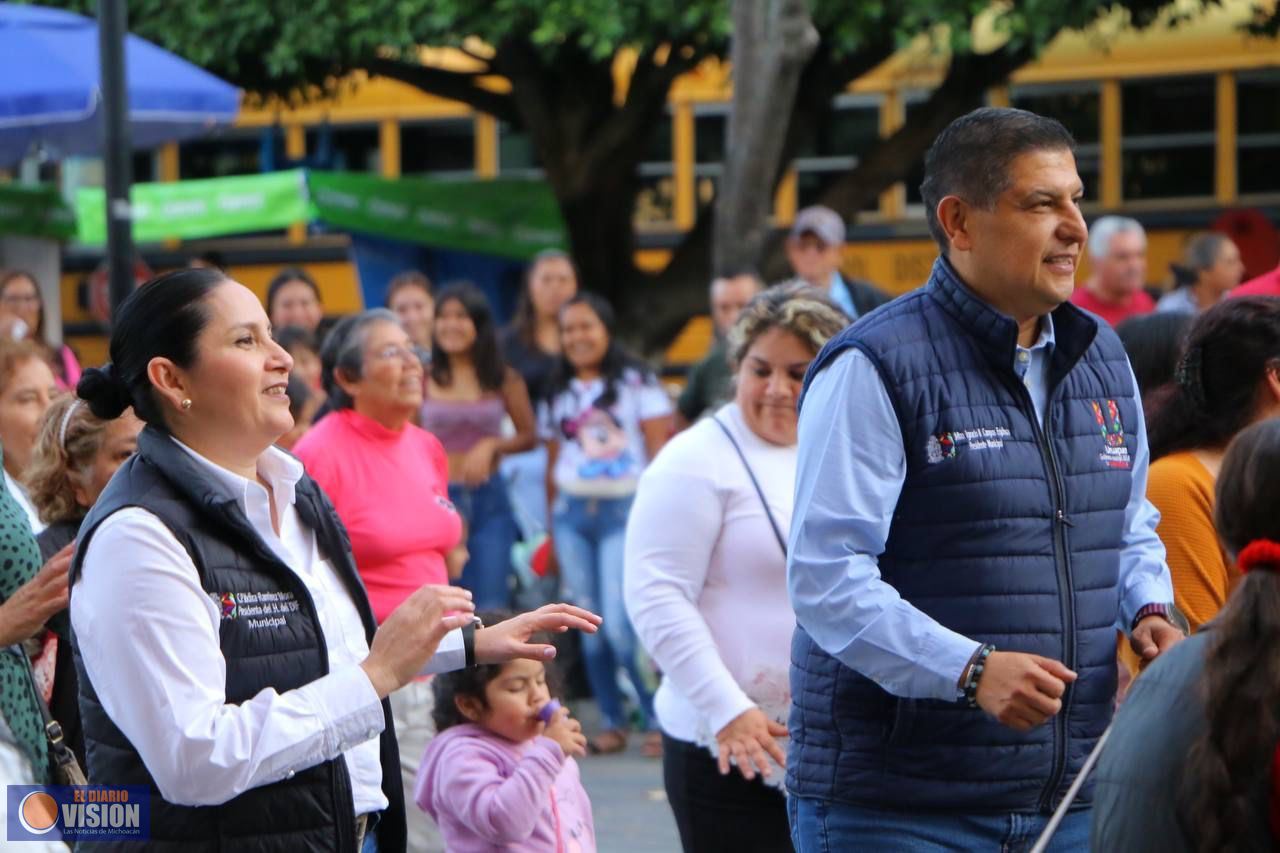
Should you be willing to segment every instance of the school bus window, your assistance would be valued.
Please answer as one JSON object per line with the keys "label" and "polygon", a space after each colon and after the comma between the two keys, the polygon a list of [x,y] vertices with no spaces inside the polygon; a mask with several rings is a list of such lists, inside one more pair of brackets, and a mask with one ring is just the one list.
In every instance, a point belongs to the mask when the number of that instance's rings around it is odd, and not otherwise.
{"label": "school bus window", "polygon": [[637,195],[633,219],[635,226],[639,229],[668,229],[674,225],[675,217],[675,188],[672,165],[668,163],[649,163],[641,164],[638,177],[641,189]]}
{"label": "school bus window", "polygon": [[471,117],[455,119],[446,119],[418,122],[402,122],[401,127],[401,171],[404,175],[430,173],[437,174],[470,175],[474,173],[475,163],[474,123]]}
{"label": "school bus window", "polygon": [[306,131],[307,162],[316,168],[339,171],[363,172],[376,174],[380,172],[380,140],[377,125],[332,125],[327,127],[313,128]]}
{"label": "school bus window", "polygon": [[726,149],[727,133],[727,103],[714,111],[698,111],[695,115],[695,161],[700,164],[709,163],[722,163]]}
{"label": "school bus window", "polygon": [[1034,85],[1014,87],[1009,94],[1011,106],[1057,119],[1071,132],[1077,143],[1076,164],[1084,186],[1085,200],[1097,200],[1101,166],[1100,127],[1100,87],[1095,83],[1084,84]]}
{"label": "school bus window", "polygon": [[182,180],[222,177],[236,175],[258,174],[262,171],[262,134],[266,131],[231,129],[221,133],[216,132],[203,139],[182,143],[179,148],[179,173]]}
{"label": "school bus window", "polygon": [[[879,98],[863,96],[841,96],[836,99],[833,110],[820,119],[798,148],[798,156],[793,164],[797,172],[797,200],[800,207],[817,203],[828,186],[841,175],[856,166],[859,158],[879,140]],[[870,211],[878,210],[878,199],[873,198],[863,210]]]}
{"label": "school bus window", "polygon": [[1201,197],[1213,196],[1215,169],[1215,79],[1208,76],[1129,81],[1122,84],[1122,160],[1124,200]]}
{"label": "school bus window", "polygon": [[659,121],[655,122],[646,142],[646,160],[638,167],[638,177],[640,188],[633,213],[633,221],[638,229],[667,230],[675,225],[675,187],[672,142],[672,119],[668,112]]}
{"label": "school bus window", "polygon": [[[920,191],[920,186],[924,177],[923,156],[916,161],[904,181],[906,202],[910,209],[909,211],[913,216],[924,217],[923,201]],[[927,94],[918,92],[909,94],[904,97],[904,117],[908,120],[919,111],[924,109],[927,104]]]}
{"label": "school bus window", "polygon": [[1237,80],[1238,178],[1239,193],[1246,194],[1280,193],[1280,170],[1277,166],[1277,154],[1280,150],[1280,72],[1274,71],[1241,74]]}
{"label": "school bus window", "polygon": [[507,122],[498,122],[498,161],[500,174],[509,177],[542,177],[541,163],[537,155],[528,132]]}

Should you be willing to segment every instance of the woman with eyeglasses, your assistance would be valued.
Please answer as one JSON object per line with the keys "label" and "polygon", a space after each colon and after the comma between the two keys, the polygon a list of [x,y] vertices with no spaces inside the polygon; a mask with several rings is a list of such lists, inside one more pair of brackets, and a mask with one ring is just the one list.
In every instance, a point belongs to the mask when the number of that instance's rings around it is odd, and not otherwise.
{"label": "woman with eyeglasses", "polygon": [[[424,372],[411,340],[393,311],[375,309],[340,320],[326,339],[321,351],[322,379],[332,410],[317,422],[293,450],[330,498],[350,537],[356,567],[364,583],[376,620],[380,623],[421,586],[449,584],[446,556],[462,541],[462,520],[448,496],[448,457],[439,440],[411,422],[423,401]],[[417,763],[434,731],[430,719],[432,705],[429,681],[418,678],[390,695],[406,787],[413,784]],[[438,849],[438,835],[424,812],[409,810],[409,850]]]}
{"label": "woman with eyeglasses", "polygon": [[81,375],[81,367],[74,353],[69,346],[62,344],[56,347],[49,344],[45,336],[45,314],[43,298],[35,278],[32,274],[18,269],[0,275],[0,314],[8,315],[12,320],[11,333],[14,338],[32,341],[53,370],[58,387],[65,390],[74,388]]}
{"label": "woman with eyeglasses", "polygon": [[[137,452],[116,472],[81,526],[70,576],[72,633],[89,778],[93,784],[146,785],[150,792],[150,840],[106,843],[102,849],[405,851],[404,797],[389,695],[421,673],[525,655],[544,660],[554,649],[529,645],[533,631],[594,625],[568,608],[516,617],[514,636],[504,623],[477,631],[466,591],[438,585],[414,589],[390,615],[380,600],[376,622],[346,531],[332,504],[296,459],[273,445],[293,424],[285,391],[292,360],[271,338],[268,317],[253,292],[216,270],[183,270],[158,277],[132,293],[114,315],[110,366],[87,369],[76,391],[98,418],[114,419],[130,406],[147,425],[139,435]],[[363,375],[371,388],[399,354],[377,359],[394,341],[364,340],[348,385],[356,394]],[[386,460],[366,447],[349,458],[372,469]],[[400,512],[392,483],[384,483],[382,512]],[[359,407],[376,415],[386,409],[366,402]],[[368,559],[367,541],[360,543],[355,558]],[[368,417],[367,431],[389,430]]]}

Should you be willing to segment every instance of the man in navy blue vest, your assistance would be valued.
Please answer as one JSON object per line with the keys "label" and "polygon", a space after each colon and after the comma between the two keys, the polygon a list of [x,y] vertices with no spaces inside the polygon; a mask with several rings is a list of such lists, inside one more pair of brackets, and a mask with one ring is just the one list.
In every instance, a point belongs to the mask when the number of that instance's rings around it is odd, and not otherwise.
{"label": "man in navy blue vest", "polygon": [[[793,834],[798,850],[1007,850],[1031,845],[1110,721],[1116,685],[1115,631],[1124,629],[1143,658],[1152,659],[1183,636],[1172,623],[1172,589],[1153,508],[1144,498],[1149,453],[1137,387],[1122,346],[1106,323],[1068,303],[1087,230],[1079,208],[1082,191],[1069,132],[1056,121],[1018,110],[982,108],[951,123],[929,150],[922,189],[930,230],[942,250],[927,285],[868,314],[827,345],[811,367],[801,404],[798,472],[787,575],[798,624],[792,648],[792,709],[787,777]],[[1087,850],[1090,792],[1086,786],[1049,849]]]}

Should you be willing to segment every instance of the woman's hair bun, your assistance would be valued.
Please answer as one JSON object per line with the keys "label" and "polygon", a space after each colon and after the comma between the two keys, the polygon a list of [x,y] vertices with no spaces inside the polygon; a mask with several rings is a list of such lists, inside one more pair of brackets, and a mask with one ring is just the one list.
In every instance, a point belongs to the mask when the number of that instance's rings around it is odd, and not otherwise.
{"label": "woman's hair bun", "polygon": [[77,396],[86,402],[95,416],[105,420],[112,420],[119,417],[133,403],[128,390],[111,363],[101,367],[93,367],[84,371],[76,387]]}

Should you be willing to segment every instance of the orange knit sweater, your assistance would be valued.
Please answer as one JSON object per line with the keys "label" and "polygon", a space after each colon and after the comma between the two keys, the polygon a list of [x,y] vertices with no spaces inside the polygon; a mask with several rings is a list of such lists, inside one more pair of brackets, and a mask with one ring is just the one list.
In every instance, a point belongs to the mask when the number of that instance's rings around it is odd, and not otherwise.
{"label": "orange knit sweater", "polygon": [[[1147,496],[1161,515],[1156,531],[1167,549],[1167,559],[1171,572],[1176,605],[1187,618],[1193,632],[1216,615],[1223,605],[1239,573],[1235,565],[1229,565],[1219,543],[1213,521],[1214,477],[1192,452],[1179,452],[1163,457],[1152,464],[1149,470]],[[1121,644],[1121,656],[1131,671],[1136,670],[1138,661],[1125,639]]]}

